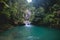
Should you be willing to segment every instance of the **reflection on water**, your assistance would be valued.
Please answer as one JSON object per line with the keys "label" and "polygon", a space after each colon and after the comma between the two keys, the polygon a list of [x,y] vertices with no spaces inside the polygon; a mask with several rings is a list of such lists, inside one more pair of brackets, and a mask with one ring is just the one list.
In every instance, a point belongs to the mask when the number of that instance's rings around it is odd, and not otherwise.
{"label": "reflection on water", "polygon": [[0,40],[60,40],[60,30],[53,29],[49,28],[47,28],[40,26],[35,26],[32,25],[28,26],[18,26],[13,28],[13,29],[5,31],[6,32],[0,33]]}

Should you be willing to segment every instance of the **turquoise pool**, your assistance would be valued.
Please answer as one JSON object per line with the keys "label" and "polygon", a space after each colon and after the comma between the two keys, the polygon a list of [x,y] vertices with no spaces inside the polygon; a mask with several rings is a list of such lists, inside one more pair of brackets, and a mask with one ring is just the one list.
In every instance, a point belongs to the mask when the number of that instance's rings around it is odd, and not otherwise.
{"label": "turquoise pool", "polygon": [[4,32],[0,33],[0,40],[60,40],[60,30],[52,28],[42,27],[44,26],[38,26],[31,25],[27,26],[17,26],[11,29]]}

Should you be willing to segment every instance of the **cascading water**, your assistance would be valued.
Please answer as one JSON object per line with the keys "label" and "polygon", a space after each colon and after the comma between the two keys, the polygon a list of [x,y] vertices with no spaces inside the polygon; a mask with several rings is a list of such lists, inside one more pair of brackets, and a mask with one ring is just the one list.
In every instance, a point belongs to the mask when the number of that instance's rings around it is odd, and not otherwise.
{"label": "cascading water", "polygon": [[31,12],[27,9],[25,12],[24,19],[26,20],[24,22],[26,26],[30,25],[31,21],[30,23],[29,19],[31,15]]}
{"label": "cascading water", "polygon": [[24,22],[26,26],[30,25],[31,22],[27,21]]}

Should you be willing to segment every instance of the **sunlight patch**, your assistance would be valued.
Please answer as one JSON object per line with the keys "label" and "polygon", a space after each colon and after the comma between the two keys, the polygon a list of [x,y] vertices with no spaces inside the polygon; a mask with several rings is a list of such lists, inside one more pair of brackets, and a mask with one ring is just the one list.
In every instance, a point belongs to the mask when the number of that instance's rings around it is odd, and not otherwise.
{"label": "sunlight patch", "polygon": [[27,0],[28,3],[32,2],[32,0]]}

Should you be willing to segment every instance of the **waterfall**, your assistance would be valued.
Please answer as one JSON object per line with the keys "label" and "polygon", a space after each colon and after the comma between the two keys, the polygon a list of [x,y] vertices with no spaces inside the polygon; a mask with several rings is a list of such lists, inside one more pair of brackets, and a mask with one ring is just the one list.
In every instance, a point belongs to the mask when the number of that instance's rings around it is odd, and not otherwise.
{"label": "waterfall", "polygon": [[26,26],[30,25],[31,22],[27,21],[24,21],[24,22]]}
{"label": "waterfall", "polygon": [[31,14],[30,10],[27,9],[25,12],[24,19],[26,20],[24,22],[27,27],[28,24],[29,26],[31,22],[29,20],[30,16],[31,18]]}

